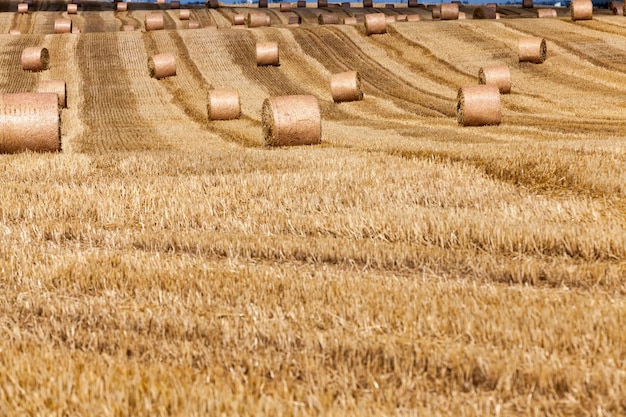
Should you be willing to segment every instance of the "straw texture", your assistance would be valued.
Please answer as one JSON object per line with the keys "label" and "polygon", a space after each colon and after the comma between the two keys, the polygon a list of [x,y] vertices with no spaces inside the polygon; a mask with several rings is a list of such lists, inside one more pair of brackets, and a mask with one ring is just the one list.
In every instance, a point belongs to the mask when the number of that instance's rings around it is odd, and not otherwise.
{"label": "straw texture", "polygon": [[278,96],[265,99],[262,108],[262,126],[265,143],[270,146],[284,146],[317,144],[321,142],[321,120],[319,104],[315,96],[308,95],[296,95],[292,96]]}
{"label": "straw texture", "polygon": [[176,59],[173,53],[165,53],[159,54],[153,56],[148,59],[148,64],[149,72],[151,77],[159,79],[167,77],[176,75]]}
{"label": "straw texture", "polygon": [[418,0],[408,0],[408,7],[413,8],[418,7]]}
{"label": "straw texture", "polygon": [[345,17],[343,20],[343,24],[348,25],[355,25],[359,22],[357,22],[357,18],[353,16],[349,16],[351,17]]}
{"label": "straw texture", "polygon": [[457,97],[457,120],[459,125],[465,126],[499,125],[501,121],[501,107],[500,94],[498,88],[492,85],[475,85],[473,86],[466,86],[459,89]]}
{"label": "straw texture", "polygon": [[445,3],[440,5],[440,16],[441,20],[458,20],[459,14],[459,5],[456,3]]}
{"label": "straw texture", "polygon": [[407,21],[410,22],[416,22],[421,20],[420,16],[417,14],[412,14],[407,16]]}
{"label": "straw texture", "polygon": [[268,42],[258,42],[256,45],[256,60],[257,66],[279,66],[279,50],[277,42],[270,41]]}
{"label": "straw texture", "polygon": [[385,14],[379,13],[372,13],[364,15],[364,22],[365,30],[367,35],[380,34],[384,34],[387,32],[386,25],[387,27]]}
{"label": "straw texture", "polygon": [[339,16],[333,13],[322,13],[318,15],[318,24],[320,25],[339,24]]}
{"label": "straw texture", "polygon": [[460,11],[458,16],[458,20],[465,20],[467,17],[465,12]]}
{"label": "straw texture", "polygon": [[396,23],[396,16],[394,15],[386,15],[385,18],[386,24]]}
{"label": "straw texture", "polygon": [[318,0],[317,4],[319,5],[316,7],[321,8],[328,7],[328,1],[326,0]]}
{"label": "straw texture", "polygon": [[306,8],[306,0],[298,0],[297,3],[297,7],[300,8]]}
{"label": "straw texture", "polygon": [[504,65],[497,65],[495,66],[487,66],[479,69],[478,78],[479,84],[494,85],[498,87],[500,94],[509,94],[511,91],[511,74],[508,66]]}
{"label": "straw texture", "polygon": [[61,150],[60,131],[60,121],[57,95],[53,93],[19,93],[15,94],[0,94],[0,153],[15,153],[29,150],[37,152],[57,152]]}
{"label": "straw texture", "polygon": [[543,8],[539,9],[537,9],[537,17],[540,18],[557,18],[557,13],[555,9]]}
{"label": "straw texture", "polygon": [[66,96],[66,85],[65,81],[61,80],[43,80],[38,84],[37,92],[42,93],[53,93],[57,95],[58,100],[58,104],[60,108],[67,108]]}
{"label": "straw texture", "polygon": [[178,0],[174,0],[170,2],[170,9],[180,9],[180,2]]}
{"label": "straw texture", "polygon": [[572,0],[570,4],[571,19],[574,21],[581,20],[591,20],[593,15],[593,5],[591,0]]}
{"label": "straw texture", "polygon": [[331,75],[330,82],[330,88],[334,102],[346,102],[362,100],[363,98],[363,94],[361,88],[361,82],[360,77],[357,71],[349,71]]}
{"label": "straw texture", "polygon": [[547,47],[545,39],[534,37],[524,37],[519,39],[519,62],[529,62],[539,64],[544,62],[547,56]]}
{"label": "straw texture", "polygon": [[366,8],[372,8],[373,6],[373,1],[371,0],[363,0],[363,7]]}
{"label": "straw texture", "polygon": [[288,20],[288,25],[291,26],[299,26],[301,23],[301,17],[299,16],[290,16]]}
{"label": "straw texture", "polygon": [[270,16],[265,13],[261,12],[249,12],[246,17],[246,26],[252,28],[257,27],[261,27],[270,26],[271,23]]}
{"label": "straw texture", "polygon": [[155,13],[150,13],[146,14],[144,22],[145,28],[147,31],[160,30],[164,29],[164,19],[162,13],[157,12]]}
{"label": "straw texture", "polygon": [[21,58],[22,69],[28,71],[40,71],[48,69],[50,60],[49,53],[47,48],[39,47],[28,47],[23,50]]}
{"label": "straw texture", "polygon": [[67,33],[71,33],[72,29],[72,23],[71,19],[63,18],[57,18],[54,22],[54,31],[56,34]]}
{"label": "straw texture", "polygon": [[208,102],[207,107],[209,120],[225,120],[238,119],[240,116],[240,100],[238,91],[234,89],[217,89],[213,90],[210,90],[208,94]]}

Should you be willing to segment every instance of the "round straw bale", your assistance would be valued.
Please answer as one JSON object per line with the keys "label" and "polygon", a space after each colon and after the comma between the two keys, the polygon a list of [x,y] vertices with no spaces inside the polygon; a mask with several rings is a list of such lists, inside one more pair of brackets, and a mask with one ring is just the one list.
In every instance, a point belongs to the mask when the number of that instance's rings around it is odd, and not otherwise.
{"label": "round straw bale", "polygon": [[156,3],[159,4],[164,4],[167,2],[164,0],[157,0]]}
{"label": "round straw bale", "polygon": [[522,7],[525,8],[533,8],[534,6],[534,1],[532,0],[522,0]]}
{"label": "round straw bale", "polygon": [[445,3],[440,5],[440,11],[441,15],[440,16],[441,20],[458,20],[459,12],[459,5],[456,3]]}
{"label": "round straw bale", "polygon": [[267,8],[268,6],[268,0],[258,0],[258,8]]}
{"label": "round straw bale", "polygon": [[475,85],[462,87],[458,90],[457,101],[457,120],[459,125],[465,126],[499,125],[501,121],[501,107],[500,94],[498,88],[492,85]]}
{"label": "round straw bale", "polygon": [[349,16],[351,17],[345,17],[343,20],[343,24],[348,25],[355,25],[359,22],[357,22],[357,18],[353,16]]}
{"label": "round straw bale", "polygon": [[591,0],[572,0],[570,4],[571,18],[573,21],[582,20],[591,20],[593,13],[593,5]]}
{"label": "round straw bale", "polygon": [[501,94],[509,94],[511,91],[511,74],[508,66],[504,65],[497,65],[493,66],[490,66],[479,68],[478,79],[479,84],[494,85],[498,88]]}
{"label": "round straw bale", "polygon": [[497,3],[493,3],[493,2],[491,3],[486,3],[484,6],[484,7],[491,8],[495,10],[497,9]]}
{"label": "round straw bale", "polygon": [[612,11],[615,8],[622,8],[624,2],[611,0],[612,1],[609,1],[607,6],[608,10]]}
{"label": "round straw bale", "polygon": [[206,3],[206,7],[213,9],[218,9],[220,6],[218,0],[207,0]]}
{"label": "round straw bale", "polygon": [[288,20],[288,25],[291,26],[297,26],[301,24],[301,17],[299,16],[290,16]]}
{"label": "round straw bale", "polygon": [[385,34],[387,30],[386,29],[386,18],[384,14],[380,13],[372,13],[364,15],[364,24],[367,36],[374,34]]}
{"label": "round straw bale", "polygon": [[298,0],[297,3],[297,7],[300,8],[306,8],[306,0]]}
{"label": "round straw bale", "polygon": [[496,12],[495,17],[495,19],[501,19],[501,14],[498,12]]}
{"label": "round straw bale", "polygon": [[233,17],[233,25],[244,25],[245,23],[246,18],[245,17],[243,14],[235,14]]}
{"label": "round straw bale", "polygon": [[545,39],[537,37],[524,37],[519,39],[519,62],[543,63],[545,61],[547,54],[547,47]]}
{"label": "round straw bale", "polygon": [[347,2],[342,2],[341,5],[342,8],[351,8],[351,4],[348,0]]}
{"label": "round straw bale", "polygon": [[179,12],[179,20],[189,20],[190,18],[190,9],[181,9]]}
{"label": "round straw bale", "polygon": [[465,20],[467,17],[465,12],[460,11],[458,16],[458,20]]}
{"label": "round straw bale", "polygon": [[279,66],[279,50],[277,42],[269,41],[271,42],[257,42],[256,47],[256,60],[257,66]]}
{"label": "round straw bale", "polygon": [[543,8],[539,8],[541,9],[537,9],[537,17],[540,18],[557,18],[557,13],[555,9]]}
{"label": "round straw bale", "polygon": [[75,4],[68,4],[67,7],[67,13],[70,14],[77,14],[78,6]]}
{"label": "round straw bale", "polygon": [[246,17],[246,23],[247,27],[253,28],[258,27],[270,26],[271,23],[270,16],[262,12],[249,12]]}
{"label": "round straw bale", "polygon": [[170,2],[170,9],[180,9],[180,2],[178,0],[174,0]]}
{"label": "round straw bale", "polygon": [[14,94],[0,94],[0,153],[15,153],[29,150],[37,152],[57,152],[61,150],[60,127],[60,121],[57,95],[53,93],[18,93]]}
{"label": "round straw bale", "polygon": [[149,31],[156,30],[160,30],[164,29],[164,19],[162,13],[158,12],[155,12],[146,14],[144,24],[146,30]]}
{"label": "round straw bale", "polygon": [[391,9],[395,8],[395,5],[392,3],[386,3],[385,6],[385,8],[391,8]]}
{"label": "round straw bale", "polygon": [[496,19],[496,9],[491,7],[481,6],[483,7],[478,7],[474,9],[473,14],[473,19]]}
{"label": "round straw bale", "polygon": [[124,2],[118,2],[120,3],[116,3],[116,10],[119,12],[126,12],[128,9],[128,4]]}
{"label": "round straw bale", "polygon": [[280,12],[291,12],[292,8],[292,7],[291,3],[287,2],[281,2],[279,8]]}
{"label": "round straw bale", "polygon": [[190,19],[188,22],[188,29],[196,29],[200,28],[200,22],[196,20]]}
{"label": "round straw bale", "polygon": [[435,5],[431,7],[431,16],[433,20],[440,19],[441,17],[441,9],[439,5]]}
{"label": "round straw bale", "polygon": [[318,0],[318,8],[321,8],[328,7],[328,1],[326,0]]}
{"label": "round straw bale", "polygon": [[416,14],[412,14],[407,16],[407,21],[410,22],[416,22],[421,20],[420,15]]}
{"label": "round straw bale", "polygon": [[399,22],[406,22],[407,20],[407,15],[403,14],[400,14],[396,16],[396,21]]}
{"label": "round straw bale", "polygon": [[24,3],[19,3],[17,7],[18,7],[18,13],[24,14],[28,13],[28,8],[29,8],[28,4]]}
{"label": "round straw bale", "polygon": [[412,8],[417,7],[418,7],[418,0],[408,0],[408,7]]}
{"label": "round straw bale", "polygon": [[363,99],[363,94],[361,88],[361,84],[360,77],[357,71],[349,71],[331,75],[330,82],[330,87],[333,99],[335,103],[342,102],[357,101]]}
{"label": "round straw bale", "polygon": [[386,24],[396,23],[396,16],[394,15],[386,15],[385,18]]}
{"label": "round straw bale", "polygon": [[67,108],[66,97],[66,85],[65,81],[61,80],[43,80],[38,84],[37,92],[42,93],[53,93],[57,95],[58,99],[58,104],[60,108]]}
{"label": "round straw bale", "polygon": [[264,140],[267,145],[274,146],[307,145],[321,143],[321,123],[320,108],[316,97],[309,95],[294,95],[292,96],[278,96],[265,99],[262,108],[262,124]]}
{"label": "round straw bale", "polygon": [[624,8],[623,3],[624,2],[613,2],[613,4],[611,8],[609,10],[615,15],[621,15]]}
{"label": "round straw bale", "polygon": [[176,75],[176,59],[173,53],[164,53],[160,54],[154,55],[148,59],[148,67],[150,75],[153,78],[159,79],[167,77]]}
{"label": "round straw bale", "polygon": [[15,29],[13,29],[9,31],[9,34],[12,35],[21,35],[21,30]]}
{"label": "round straw bale", "polygon": [[71,19],[63,18],[57,18],[54,22],[54,32],[58,34],[65,33],[71,33],[72,29],[72,23]]}
{"label": "round straw bale", "polygon": [[227,120],[238,119],[240,116],[240,100],[238,91],[234,89],[215,89],[208,92],[208,102],[207,107],[209,120]]}
{"label": "round straw bale", "polygon": [[122,27],[122,31],[135,31],[135,29],[133,25],[123,25]]}
{"label": "round straw bale", "polygon": [[48,69],[50,60],[49,53],[47,48],[39,47],[28,47],[23,50],[21,58],[22,68],[23,70],[34,71],[40,71]]}
{"label": "round straw bale", "polygon": [[373,6],[373,0],[363,0],[363,7],[366,8],[372,8]]}
{"label": "round straw bale", "polygon": [[339,24],[339,16],[333,13],[322,13],[318,15],[318,24],[320,25]]}

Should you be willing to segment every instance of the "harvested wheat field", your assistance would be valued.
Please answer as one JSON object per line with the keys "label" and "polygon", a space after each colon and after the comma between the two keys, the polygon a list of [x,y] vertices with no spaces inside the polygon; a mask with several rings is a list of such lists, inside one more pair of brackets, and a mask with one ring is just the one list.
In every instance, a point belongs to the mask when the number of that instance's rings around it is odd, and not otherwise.
{"label": "harvested wheat field", "polygon": [[[0,11],[0,140],[16,143],[40,124],[35,108],[14,102],[49,79],[65,82],[66,107],[60,110],[60,152],[0,154],[0,415],[197,416],[213,415],[332,416],[626,416],[626,17],[596,9],[591,20],[572,21],[568,9],[557,8],[557,19],[537,19],[537,10],[498,6],[499,19],[472,20],[473,6],[461,5],[465,20],[435,21],[427,7],[363,8],[358,4],[317,9],[313,3],[281,13],[278,2],[258,11],[268,14],[270,26],[247,28],[236,15],[247,15],[250,8],[193,6],[187,20],[166,5],[128,3],[128,11],[118,11],[114,3],[81,2],[76,14],[68,15],[67,3],[34,1],[26,13],[17,13],[17,1],[3,2]],[[460,87],[477,85],[480,68],[505,65],[510,70],[511,92],[499,96],[500,124],[464,128],[457,120],[457,95]],[[309,96],[306,125],[296,113],[261,115],[265,99],[287,95]],[[361,100],[335,103],[330,88],[331,75],[357,70]],[[229,120],[208,120],[208,91],[226,89],[235,95]],[[378,11],[390,16],[420,15],[420,21],[388,21],[385,34],[366,36],[362,16]],[[544,39],[547,51],[544,63],[519,62],[518,47],[521,38]],[[161,54],[174,54],[175,75],[151,79],[147,60]],[[22,51],[36,47],[48,50],[47,70],[22,69]],[[256,66],[256,45],[275,41],[281,58],[278,65]],[[267,129],[295,144],[302,135],[313,135],[312,146],[266,146]],[[357,18],[358,24],[317,24],[321,12]],[[161,13],[164,30],[144,30],[150,13]],[[56,19],[71,19],[73,33],[54,34]],[[275,126],[262,126],[266,116],[275,116]]]}

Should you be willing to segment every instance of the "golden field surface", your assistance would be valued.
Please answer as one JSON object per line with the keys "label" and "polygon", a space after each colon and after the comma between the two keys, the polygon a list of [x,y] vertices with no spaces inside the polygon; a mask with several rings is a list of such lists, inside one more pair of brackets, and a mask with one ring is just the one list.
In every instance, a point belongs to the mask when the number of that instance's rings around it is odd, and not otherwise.
{"label": "golden field surface", "polygon": [[[17,15],[15,1],[0,7],[0,92],[33,91],[40,79],[65,79],[69,105],[62,113],[62,153],[0,155],[0,415],[116,415],[541,416],[626,416],[626,17],[597,11],[592,21],[572,22],[564,8],[557,19],[532,19],[532,11],[503,7],[501,20],[432,21],[427,9],[381,9],[385,14],[420,13],[422,22],[390,24],[386,35],[366,37],[361,26],[317,26],[317,8],[281,13],[271,5],[272,28],[231,30],[232,15],[246,8],[192,9],[203,29],[187,30],[175,10],[164,10],[166,31],[119,32],[124,23],[141,29],[149,6],[113,13],[111,4],[86,3],[73,18],[80,35],[51,35],[54,19],[67,16],[63,4],[36,2],[28,15]],[[265,97],[307,93],[318,97],[322,114],[322,145],[271,149],[263,145],[260,112]],[[508,64],[513,78],[513,94],[502,96],[502,125],[462,129],[454,118],[458,87],[475,84],[480,66]],[[243,116],[236,121],[207,122],[207,90],[222,87],[239,89]],[[330,74],[356,69],[363,80],[364,101],[334,104],[327,84]],[[517,63],[517,40],[522,36],[542,36],[548,41],[548,59],[541,65]],[[22,72],[19,57],[26,46],[46,46],[51,54],[50,70],[37,73]],[[148,77],[148,56],[171,51],[177,56],[177,76],[161,80]],[[254,47],[257,40],[277,40],[282,58],[280,67],[255,67]],[[286,27],[288,16],[301,15],[301,27]],[[345,15],[365,12],[363,8],[326,10]],[[20,37],[5,34],[20,28]]]}

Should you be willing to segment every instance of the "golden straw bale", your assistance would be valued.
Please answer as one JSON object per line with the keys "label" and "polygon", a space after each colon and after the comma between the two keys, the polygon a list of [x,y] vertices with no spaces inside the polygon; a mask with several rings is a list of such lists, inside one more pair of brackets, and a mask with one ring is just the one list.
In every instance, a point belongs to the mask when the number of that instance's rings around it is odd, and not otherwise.
{"label": "golden straw bale", "polygon": [[317,5],[318,3],[317,7],[320,8],[328,7],[328,1],[326,0],[318,0]]}
{"label": "golden straw bale", "polygon": [[386,8],[394,9],[395,7],[396,6],[392,3],[386,3],[385,5],[385,9]]}
{"label": "golden straw bale", "polygon": [[363,7],[366,8],[372,8],[373,6],[373,0],[363,0]]}
{"label": "golden straw bale", "polygon": [[246,26],[250,28],[271,26],[270,16],[263,12],[249,12],[246,17]]}
{"label": "golden straw bale", "polygon": [[17,6],[18,13],[23,14],[24,14],[28,13],[29,5],[25,3],[19,3]]}
{"label": "golden straw bale", "polygon": [[440,5],[435,5],[431,7],[431,16],[433,20],[440,19],[441,17],[441,9]]}
{"label": "golden straw bale", "polygon": [[410,22],[416,22],[421,20],[420,15],[416,14],[412,14],[407,16],[407,21]]}
{"label": "golden straw bale", "polygon": [[225,120],[238,119],[241,113],[240,106],[240,100],[238,91],[234,89],[215,89],[209,91],[207,108],[209,120]]}
{"label": "golden straw bale", "polygon": [[494,66],[487,66],[479,69],[478,78],[479,84],[494,85],[498,88],[501,94],[509,94],[511,91],[511,74],[508,66],[504,65],[496,65]]}
{"label": "golden straw bale", "polygon": [[406,22],[407,20],[407,15],[405,14],[400,14],[396,16],[396,21],[399,22]]}
{"label": "golden straw bale", "polygon": [[73,25],[71,33],[74,34],[80,34],[81,32],[80,28],[74,25]]}
{"label": "golden straw bale", "polygon": [[364,15],[364,24],[366,33],[368,36],[374,34],[384,34],[387,32],[386,25],[387,27],[386,19],[385,15],[381,13],[372,13]]}
{"label": "golden straw bale", "polygon": [[49,68],[50,59],[48,49],[43,47],[27,47],[22,51],[21,59],[22,69],[28,71],[33,71],[35,72],[45,70]]}
{"label": "golden straw bale", "polygon": [[360,77],[357,71],[348,71],[331,75],[330,82],[330,88],[334,102],[341,102],[358,101],[363,99],[363,95],[361,87],[361,82]]}
{"label": "golden straw bale", "polygon": [[75,4],[68,4],[67,7],[67,13],[70,14],[77,14],[78,8],[79,7]]}
{"label": "golden straw bale", "polygon": [[455,3],[445,3],[440,5],[440,16],[441,20],[458,20],[459,14],[459,4]]}
{"label": "golden straw bale", "polygon": [[343,20],[343,24],[348,25],[355,25],[359,22],[357,22],[357,18],[353,16],[349,16],[351,17],[345,17]]}
{"label": "golden straw bale", "polygon": [[258,8],[267,8],[268,6],[268,0],[258,0]]}
{"label": "golden straw bale", "polygon": [[51,93],[17,93],[15,94],[0,94],[0,153],[15,153],[29,150],[36,152],[57,152],[61,150],[60,119],[57,94]]}
{"label": "golden straw bale", "polygon": [[583,20],[591,20],[593,15],[593,5],[591,0],[572,0],[570,4],[570,8],[571,16],[572,21]]}
{"label": "golden straw bale", "polygon": [[217,9],[221,6],[220,5],[218,1],[219,0],[207,0],[206,2],[206,6],[209,8],[213,9]]}
{"label": "golden straw bale", "polygon": [[124,2],[120,2],[116,4],[116,10],[119,12],[126,12],[128,9],[128,4]]}
{"label": "golden straw bale", "polygon": [[66,95],[66,85],[65,81],[61,80],[41,80],[38,86],[37,92],[42,93],[53,93],[57,95],[58,99],[58,104],[60,108],[67,108]]}
{"label": "golden straw bale", "polygon": [[191,9],[181,9],[179,12],[179,20],[189,20],[191,15],[190,10]]}
{"label": "golden straw bale", "polygon": [[460,11],[458,16],[458,20],[465,20],[467,17],[465,12]]}
{"label": "golden straw bale", "polygon": [[522,7],[525,8],[533,8],[534,6],[534,1],[532,0],[522,0]]}
{"label": "golden straw bale", "polygon": [[246,17],[242,14],[235,14],[233,17],[233,25],[244,25],[246,20]]}
{"label": "golden straw bale", "polygon": [[318,15],[318,24],[320,25],[339,24],[339,16],[333,13],[322,13]]}
{"label": "golden straw bale", "polygon": [[557,13],[555,9],[543,8],[539,8],[541,9],[537,9],[537,17],[540,18],[557,18]]}
{"label": "golden straw bale", "polygon": [[72,20],[67,18],[57,18],[54,22],[54,31],[56,34],[67,33],[71,33],[72,29]]}
{"label": "golden straw bale", "polygon": [[394,15],[386,15],[385,18],[386,24],[396,23],[396,16]]}
{"label": "golden straw bale", "polygon": [[615,15],[621,15],[624,9],[623,2],[613,2],[614,4],[610,9],[611,13]]}
{"label": "golden straw bale", "polygon": [[256,60],[257,66],[279,66],[279,50],[277,42],[270,41],[268,42],[257,42],[256,47]]}
{"label": "golden straw bale", "polygon": [[483,7],[478,7],[474,9],[473,14],[473,19],[496,19],[496,9],[491,7],[481,6]]}
{"label": "golden straw bale", "polygon": [[[188,29],[199,29],[201,26],[199,21],[192,19],[191,18],[188,22]],[[207,26],[207,29],[217,29],[217,26],[215,25],[211,25]]]}
{"label": "golden straw bale", "polygon": [[288,26],[299,26],[301,23],[301,17],[299,16],[290,16],[288,20]]}
{"label": "golden straw bale", "polygon": [[501,103],[499,90],[496,86],[490,85],[475,85],[462,87],[458,90],[457,101],[457,121],[460,126],[470,126],[499,125],[501,122]]}
{"label": "golden straw bale", "polygon": [[297,6],[297,8],[306,8],[306,0],[298,0],[296,4]]}
{"label": "golden straw bale", "polygon": [[164,29],[164,18],[162,13],[158,12],[147,13],[145,17],[144,24],[146,31],[160,30]]}
{"label": "golden straw bale", "polygon": [[408,6],[409,8],[413,8],[418,7],[418,0],[408,0]]}
{"label": "golden straw bale", "polygon": [[292,7],[291,3],[287,2],[281,2],[279,8],[280,12],[291,12],[292,8]]}
{"label": "golden straw bale", "polygon": [[11,29],[9,32],[10,35],[21,35],[21,30],[15,29]]}
{"label": "golden straw bale", "polygon": [[174,0],[170,2],[170,9],[180,9],[180,1],[176,0]]}
{"label": "golden straw bale", "polygon": [[321,123],[320,108],[316,97],[309,95],[295,95],[291,96],[278,96],[265,99],[262,108],[262,126],[265,143],[270,146],[285,146],[319,144],[321,140]]}
{"label": "golden straw bale", "polygon": [[148,67],[150,75],[153,78],[159,79],[176,75],[176,59],[174,53],[165,53],[161,54],[154,55],[148,59]]}
{"label": "golden straw bale", "polygon": [[519,62],[529,62],[539,64],[544,62],[547,56],[547,47],[545,39],[537,37],[524,37],[519,39]]}

